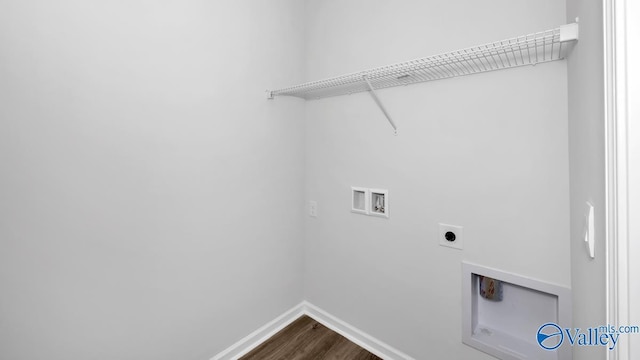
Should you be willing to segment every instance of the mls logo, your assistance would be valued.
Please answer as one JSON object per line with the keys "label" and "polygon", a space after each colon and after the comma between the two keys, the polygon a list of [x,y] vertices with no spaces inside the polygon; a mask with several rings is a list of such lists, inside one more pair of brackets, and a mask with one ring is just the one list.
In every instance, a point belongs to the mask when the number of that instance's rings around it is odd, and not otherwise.
{"label": "mls logo", "polygon": [[553,323],[546,323],[539,328],[537,332],[537,342],[543,349],[548,350],[554,350],[561,346],[564,340],[564,336],[561,328],[557,324]]}

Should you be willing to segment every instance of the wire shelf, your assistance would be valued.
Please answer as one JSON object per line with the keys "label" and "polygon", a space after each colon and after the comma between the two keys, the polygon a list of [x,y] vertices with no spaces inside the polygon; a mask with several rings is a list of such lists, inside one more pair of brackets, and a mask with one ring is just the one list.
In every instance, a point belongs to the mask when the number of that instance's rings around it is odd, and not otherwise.
{"label": "wire shelf", "polygon": [[564,59],[570,43],[578,39],[578,23],[573,23],[553,29],[445,53],[353,73],[324,80],[310,82],[267,92],[269,99],[278,96],[294,96],[309,100],[373,90],[468,75],[472,74],[542,63]]}

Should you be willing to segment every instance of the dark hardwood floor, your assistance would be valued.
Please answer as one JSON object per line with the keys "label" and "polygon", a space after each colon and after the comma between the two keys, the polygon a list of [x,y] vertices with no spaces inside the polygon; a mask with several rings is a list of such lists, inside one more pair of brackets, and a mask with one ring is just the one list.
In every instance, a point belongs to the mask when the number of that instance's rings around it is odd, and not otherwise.
{"label": "dark hardwood floor", "polygon": [[307,316],[302,316],[243,357],[238,360],[383,360]]}

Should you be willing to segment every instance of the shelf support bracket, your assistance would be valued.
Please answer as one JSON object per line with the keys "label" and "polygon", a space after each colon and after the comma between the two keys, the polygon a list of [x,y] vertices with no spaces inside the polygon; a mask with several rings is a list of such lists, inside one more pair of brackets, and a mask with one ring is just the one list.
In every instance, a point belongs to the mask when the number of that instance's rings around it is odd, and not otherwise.
{"label": "shelf support bracket", "polygon": [[370,91],[369,92],[375,102],[383,113],[394,130],[394,135],[397,135],[397,127],[392,119],[381,102],[377,95],[375,90],[366,75],[363,75],[363,79],[364,79],[368,86]]}

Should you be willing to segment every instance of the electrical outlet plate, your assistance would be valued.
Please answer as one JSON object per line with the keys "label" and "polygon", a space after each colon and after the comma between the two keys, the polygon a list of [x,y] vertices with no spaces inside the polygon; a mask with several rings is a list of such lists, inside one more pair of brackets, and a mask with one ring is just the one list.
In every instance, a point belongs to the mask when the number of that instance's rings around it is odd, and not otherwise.
{"label": "electrical outlet plate", "polygon": [[[461,226],[439,223],[439,229],[438,236],[440,245],[460,250],[464,249],[463,248],[463,227]],[[447,234],[449,231],[455,235],[455,240],[451,241],[447,239]]]}
{"label": "electrical outlet plate", "polygon": [[317,217],[317,209],[318,205],[316,201],[310,201],[309,204],[309,216],[313,217]]}

